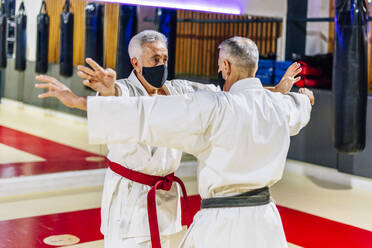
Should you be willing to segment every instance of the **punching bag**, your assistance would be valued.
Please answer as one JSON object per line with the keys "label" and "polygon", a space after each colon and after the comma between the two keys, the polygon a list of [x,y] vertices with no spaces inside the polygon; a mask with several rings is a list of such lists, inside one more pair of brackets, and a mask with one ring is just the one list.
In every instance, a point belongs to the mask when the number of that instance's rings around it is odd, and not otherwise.
{"label": "punching bag", "polygon": [[104,39],[104,7],[102,4],[94,3],[88,3],[85,8],[85,58],[90,58],[96,61],[99,65],[103,66]]}
{"label": "punching bag", "polygon": [[26,68],[26,35],[27,17],[25,13],[25,11],[24,2],[21,2],[19,9],[18,14],[16,17],[16,44],[15,65],[15,69],[20,71],[24,71]]}
{"label": "punching bag", "polygon": [[73,35],[74,19],[74,15],[70,11],[70,1],[66,0],[63,10],[60,17],[60,75],[64,76],[69,77],[73,75]]}
{"label": "punching bag", "polygon": [[35,72],[44,74],[47,72],[48,68],[48,58],[49,36],[49,15],[48,17],[46,2],[44,1],[43,0],[39,15],[37,17],[37,39],[36,60],[36,65]]}
{"label": "punching bag", "polygon": [[159,32],[163,34],[167,37],[168,41],[168,79],[170,80],[175,78],[175,63],[176,43],[177,21],[177,10],[173,9],[169,9],[163,8],[157,11],[158,15],[159,25]]}
{"label": "punching bag", "polygon": [[131,38],[136,34],[137,30],[137,8],[134,6],[120,5],[119,12],[119,24],[117,49],[116,66],[117,78],[119,79],[123,78],[127,78],[130,74],[132,70],[132,66],[130,62],[130,58],[128,52],[128,46]]}
{"label": "punching bag", "polygon": [[7,28],[7,18],[5,8],[5,4],[3,0],[2,2],[0,14],[0,68],[6,68],[7,64],[7,33],[8,35]]}
{"label": "punching bag", "polygon": [[364,0],[337,0],[336,5],[335,28],[335,45],[333,69],[333,135],[334,146],[339,152],[352,154],[363,150],[365,146],[366,134],[366,117],[368,85],[367,50],[367,8]]}

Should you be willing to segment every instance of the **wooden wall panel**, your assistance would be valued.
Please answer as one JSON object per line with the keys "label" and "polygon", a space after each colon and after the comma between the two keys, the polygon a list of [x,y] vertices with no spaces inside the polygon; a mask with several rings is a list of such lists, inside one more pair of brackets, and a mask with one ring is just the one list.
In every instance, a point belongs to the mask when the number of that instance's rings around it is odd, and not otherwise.
{"label": "wooden wall panel", "polygon": [[49,44],[49,63],[58,63],[59,61],[59,53],[60,45],[59,47],[60,31],[60,13],[62,12],[63,4],[64,6],[64,1],[52,0],[46,0],[46,2],[50,19],[50,23]]}
{"label": "wooden wall panel", "polygon": [[[189,75],[207,77],[215,77],[217,72],[218,46],[223,40],[233,36],[247,36],[256,42],[262,55],[266,55],[271,52],[275,52],[277,35],[274,29],[269,24],[239,23],[209,23],[179,22],[177,26],[176,69],[176,74],[181,75]],[[103,66],[115,69],[116,63],[119,5],[111,3],[105,3],[105,61]],[[88,1],[86,0],[71,0],[72,7],[71,10],[74,14],[74,54],[73,59],[74,65],[84,64],[84,45],[85,27],[84,8]],[[59,63],[60,16],[65,0],[46,0],[50,17],[49,63]],[[201,20],[206,19],[235,20],[255,18],[259,19],[260,17],[241,16],[196,12],[179,10],[178,15],[179,19],[196,19]]]}
{"label": "wooden wall panel", "polygon": [[88,1],[84,0],[72,0],[71,3],[72,7],[70,11],[74,13],[74,36],[73,57],[73,64],[76,66],[84,63],[84,54],[85,48],[84,50],[85,36],[85,13],[84,8]]}
{"label": "wooden wall panel", "polygon": [[[261,55],[267,55],[271,53],[276,53],[276,47],[277,39],[280,34],[280,28],[281,24],[271,23],[248,23],[226,22],[201,23],[196,21],[192,22],[179,21],[177,25],[176,71],[176,74],[180,76],[184,75],[208,78],[215,78],[217,74],[218,58],[218,46],[222,41],[234,36],[241,36],[250,38],[256,42]],[[224,21],[235,20],[264,19],[261,17],[241,16],[209,13],[193,12],[195,11],[178,10],[178,19],[213,20],[219,20]]]}
{"label": "wooden wall panel", "polygon": [[116,57],[118,29],[118,24],[119,6],[118,4],[106,3],[105,4],[105,58],[105,67],[111,68],[115,69],[116,65]]}
{"label": "wooden wall panel", "polygon": [[[119,5],[115,4],[105,3],[105,65],[108,67],[115,68],[116,62],[117,35],[118,27],[118,21]],[[84,64],[84,60],[85,22],[85,16],[84,11],[85,5],[90,1],[84,0],[71,0],[71,10],[74,14],[74,37],[73,60],[74,65]],[[60,43],[60,17],[65,1],[61,0],[46,0],[50,20],[49,54],[49,63],[59,63]]]}
{"label": "wooden wall panel", "polygon": [[[334,47],[334,38],[335,26],[334,22],[329,22],[329,30],[328,47],[328,51],[329,53],[333,53]],[[329,0],[330,2],[330,6],[329,17],[334,17],[335,15],[335,0]]]}

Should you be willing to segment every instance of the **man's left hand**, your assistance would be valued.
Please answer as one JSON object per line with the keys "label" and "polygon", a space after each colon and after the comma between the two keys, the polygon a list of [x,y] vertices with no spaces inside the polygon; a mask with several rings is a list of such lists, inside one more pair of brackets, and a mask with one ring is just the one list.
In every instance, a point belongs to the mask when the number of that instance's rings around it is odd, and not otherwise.
{"label": "man's left hand", "polygon": [[295,62],[289,67],[279,83],[273,88],[275,88],[274,92],[279,92],[283,94],[290,92],[294,84],[298,82],[301,78],[301,77],[297,75],[302,71],[301,65],[299,63]]}

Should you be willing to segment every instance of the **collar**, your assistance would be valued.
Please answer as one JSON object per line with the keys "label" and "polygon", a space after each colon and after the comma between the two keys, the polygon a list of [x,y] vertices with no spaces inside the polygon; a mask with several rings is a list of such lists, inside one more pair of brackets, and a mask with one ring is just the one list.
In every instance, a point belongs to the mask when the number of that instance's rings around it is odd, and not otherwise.
{"label": "collar", "polygon": [[263,89],[263,87],[259,78],[244,78],[246,79],[242,79],[234,83],[231,87],[229,92],[232,93],[239,93],[245,90],[252,90],[259,89]]}
{"label": "collar", "polygon": [[132,83],[143,92],[144,95],[146,96],[150,95],[148,93],[142,84],[137,77],[135,72],[133,69],[132,71],[128,78],[130,81]]}

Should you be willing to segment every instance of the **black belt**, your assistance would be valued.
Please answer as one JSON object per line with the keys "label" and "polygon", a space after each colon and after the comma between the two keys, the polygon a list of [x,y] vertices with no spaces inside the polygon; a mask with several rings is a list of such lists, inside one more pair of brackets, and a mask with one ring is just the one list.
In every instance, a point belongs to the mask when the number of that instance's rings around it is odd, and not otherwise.
{"label": "black belt", "polygon": [[257,189],[241,194],[233,196],[223,197],[219,197],[203,199],[201,203],[201,208],[216,208],[237,207],[258,206],[268,204],[270,201],[270,195],[268,187],[267,187]]}

